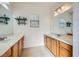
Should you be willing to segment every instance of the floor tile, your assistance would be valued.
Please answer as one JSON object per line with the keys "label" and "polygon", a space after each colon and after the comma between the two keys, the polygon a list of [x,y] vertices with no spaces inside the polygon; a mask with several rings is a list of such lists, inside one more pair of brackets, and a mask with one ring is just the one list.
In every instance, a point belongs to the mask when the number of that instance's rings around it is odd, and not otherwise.
{"label": "floor tile", "polygon": [[27,48],[24,49],[21,57],[54,57],[54,56],[47,48],[43,46],[41,46],[37,47]]}

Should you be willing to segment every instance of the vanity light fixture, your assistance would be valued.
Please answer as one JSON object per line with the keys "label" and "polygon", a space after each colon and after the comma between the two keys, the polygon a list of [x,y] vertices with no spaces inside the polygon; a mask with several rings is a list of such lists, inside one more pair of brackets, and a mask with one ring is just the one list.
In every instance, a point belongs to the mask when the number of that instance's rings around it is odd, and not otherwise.
{"label": "vanity light fixture", "polygon": [[61,12],[61,8],[60,7],[57,11],[57,12]]}
{"label": "vanity light fixture", "polygon": [[54,15],[55,16],[59,15],[58,14],[55,10]]}
{"label": "vanity light fixture", "polygon": [[8,2],[0,2],[0,6],[1,4],[5,9],[9,10],[8,4],[9,5],[11,4]]}
{"label": "vanity light fixture", "polygon": [[58,16],[57,15],[62,13],[71,8],[73,6],[70,4],[65,4],[61,6],[54,11],[54,16]]}
{"label": "vanity light fixture", "polygon": [[60,8],[63,10],[66,8],[63,6]]}
{"label": "vanity light fixture", "polygon": [[6,4],[2,4],[2,6],[8,10],[9,9],[7,5]]}

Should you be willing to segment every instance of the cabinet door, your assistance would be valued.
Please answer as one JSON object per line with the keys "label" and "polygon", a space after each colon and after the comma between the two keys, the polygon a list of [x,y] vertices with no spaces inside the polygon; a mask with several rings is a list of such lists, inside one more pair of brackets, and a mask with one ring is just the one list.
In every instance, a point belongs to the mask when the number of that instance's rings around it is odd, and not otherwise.
{"label": "cabinet door", "polygon": [[1,56],[2,57],[11,57],[11,47],[6,53]]}
{"label": "cabinet door", "polygon": [[54,46],[53,51],[54,49],[54,54],[56,57],[56,53],[57,47],[56,40],[54,40]]}
{"label": "cabinet door", "polygon": [[19,53],[18,49],[19,51],[19,47],[18,44],[19,46],[18,41],[12,48],[12,57],[18,57],[19,56],[18,52]]}
{"label": "cabinet door", "polygon": [[59,57],[60,55],[60,41],[57,41],[57,49],[56,56]]}
{"label": "cabinet door", "polygon": [[19,56],[21,56],[22,50],[22,40],[19,40]]}
{"label": "cabinet door", "polygon": [[54,48],[53,50],[54,46],[54,40],[52,38],[52,52],[54,55]]}
{"label": "cabinet door", "polygon": [[67,57],[71,57],[72,55],[72,46],[62,42],[60,42],[60,56]]}
{"label": "cabinet door", "polygon": [[47,46],[50,51],[51,44],[51,40],[48,36],[47,39]]}
{"label": "cabinet door", "polygon": [[47,48],[49,48],[50,43],[49,42],[49,38],[48,37],[46,38],[47,42]]}
{"label": "cabinet door", "polygon": [[21,56],[23,50],[24,44],[24,37],[22,37],[19,41],[19,56]]}
{"label": "cabinet door", "polygon": [[47,41],[46,35],[44,35],[44,44],[46,48],[47,45],[47,43],[46,45]]}
{"label": "cabinet door", "polygon": [[22,46],[21,47],[23,52],[24,44],[24,35],[21,40],[21,44]]}
{"label": "cabinet door", "polygon": [[51,52],[52,50],[52,39],[50,37],[50,47],[49,48]]}
{"label": "cabinet door", "polygon": [[60,41],[60,45],[66,49],[72,52],[72,46],[68,44],[61,42]]}
{"label": "cabinet door", "polygon": [[64,48],[60,46],[60,56],[63,57],[71,57],[72,56],[71,52]]}
{"label": "cabinet door", "polygon": [[57,51],[56,53],[57,49],[57,41],[54,39],[52,39],[52,52],[56,57],[56,55]]}

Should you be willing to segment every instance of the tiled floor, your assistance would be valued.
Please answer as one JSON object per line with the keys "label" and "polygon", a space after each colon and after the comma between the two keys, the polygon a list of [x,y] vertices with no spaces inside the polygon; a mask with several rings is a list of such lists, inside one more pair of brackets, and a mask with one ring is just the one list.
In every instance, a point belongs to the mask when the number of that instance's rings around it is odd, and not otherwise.
{"label": "tiled floor", "polygon": [[28,48],[24,49],[24,50],[21,57],[54,57],[54,55],[52,55],[50,51],[48,49],[43,46],[39,46],[39,47]]}

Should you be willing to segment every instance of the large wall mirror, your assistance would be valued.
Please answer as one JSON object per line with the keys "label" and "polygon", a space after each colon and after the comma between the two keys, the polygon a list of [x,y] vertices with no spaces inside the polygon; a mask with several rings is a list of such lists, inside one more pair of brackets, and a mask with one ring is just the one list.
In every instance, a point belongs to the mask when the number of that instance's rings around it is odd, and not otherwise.
{"label": "large wall mirror", "polygon": [[[13,26],[12,13],[10,10],[9,8],[9,10],[5,8],[7,6],[3,7],[1,4],[0,7],[0,36],[10,35],[13,34]],[[8,20],[8,18],[9,18],[9,19]],[[7,22],[6,23],[6,21],[7,21]]]}
{"label": "large wall mirror", "polygon": [[50,31],[51,33],[60,34],[72,34],[72,30],[73,22],[73,8],[71,8],[66,11],[56,16],[52,16],[51,22],[51,26],[50,29],[51,27]]}

